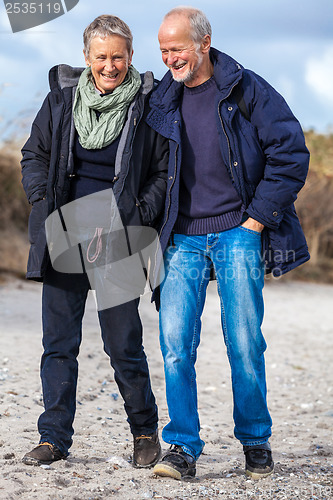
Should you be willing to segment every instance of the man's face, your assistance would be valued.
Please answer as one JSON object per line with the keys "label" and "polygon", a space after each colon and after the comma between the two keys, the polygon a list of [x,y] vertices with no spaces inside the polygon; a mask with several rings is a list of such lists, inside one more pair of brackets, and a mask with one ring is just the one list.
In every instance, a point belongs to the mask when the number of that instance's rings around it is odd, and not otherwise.
{"label": "man's face", "polygon": [[201,66],[203,58],[200,48],[191,38],[190,33],[189,20],[184,16],[171,16],[164,21],[161,26],[158,35],[163,62],[170,70],[174,79],[178,82],[182,82],[191,87],[199,84]]}
{"label": "man's face", "polygon": [[110,93],[124,81],[133,55],[129,54],[125,38],[117,35],[113,35],[105,38],[96,37],[91,40],[89,54],[85,56],[86,64],[91,67],[92,75],[94,79],[95,85],[98,90],[103,93]]}

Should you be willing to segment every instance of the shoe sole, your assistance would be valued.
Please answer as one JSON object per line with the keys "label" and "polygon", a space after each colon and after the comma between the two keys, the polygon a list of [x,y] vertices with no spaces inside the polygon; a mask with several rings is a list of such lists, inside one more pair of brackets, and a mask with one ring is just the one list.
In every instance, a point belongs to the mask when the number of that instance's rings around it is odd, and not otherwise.
{"label": "shoe sole", "polygon": [[22,460],[22,461],[25,465],[36,466],[44,465],[48,465],[52,462],[44,462],[31,457],[24,457]]}
{"label": "shoe sole", "polygon": [[254,480],[259,480],[259,479],[267,477],[273,473],[274,469],[271,470],[267,472],[262,472],[262,473],[250,471],[251,470],[246,470],[245,472],[247,476]]}
{"label": "shoe sole", "polygon": [[68,457],[63,457],[59,459],[47,461],[38,460],[38,459],[31,457],[23,457],[22,462],[23,463],[26,465],[33,466],[50,465],[55,462],[59,460],[64,460]]}
{"label": "shoe sole", "polygon": [[165,477],[169,477],[173,478],[177,480],[180,480],[182,476],[180,472],[173,468],[165,464],[161,463],[154,466],[153,473],[160,476]]}

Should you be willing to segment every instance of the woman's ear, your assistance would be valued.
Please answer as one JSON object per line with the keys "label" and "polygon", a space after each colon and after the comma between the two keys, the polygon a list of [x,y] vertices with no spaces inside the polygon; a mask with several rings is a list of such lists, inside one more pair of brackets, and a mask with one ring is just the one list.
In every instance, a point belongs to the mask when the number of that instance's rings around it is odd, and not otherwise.
{"label": "woman's ear", "polygon": [[88,57],[85,52],[83,49],[83,51],[84,57],[86,65],[86,66],[90,66],[90,63]]}
{"label": "woman's ear", "polygon": [[134,51],[133,49],[129,57],[128,65],[129,67],[132,63],[132,60]]}

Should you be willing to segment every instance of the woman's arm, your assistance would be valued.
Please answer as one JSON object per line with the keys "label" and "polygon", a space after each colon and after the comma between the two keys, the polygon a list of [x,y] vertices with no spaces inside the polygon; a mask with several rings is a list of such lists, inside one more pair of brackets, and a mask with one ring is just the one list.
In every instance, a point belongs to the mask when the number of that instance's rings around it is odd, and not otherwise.
{"label": "woman's arm", "polygon": [[52,121],[50,105],[50,99],[48,94],[32,125],[31,133],[29,138],[22,149],[22,158],[21,162],[22,172],[22,183],[29,202],[31,204],[44,198],[46,194],[47,183],[49,168],[51,150],[52,132]]}

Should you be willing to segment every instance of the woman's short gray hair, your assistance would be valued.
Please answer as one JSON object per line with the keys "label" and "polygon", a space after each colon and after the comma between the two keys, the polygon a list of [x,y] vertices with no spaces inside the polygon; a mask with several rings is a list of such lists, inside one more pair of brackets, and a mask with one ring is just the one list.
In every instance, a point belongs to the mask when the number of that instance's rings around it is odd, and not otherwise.
{"label": "woman's short gray hair", "polygon": [[128,52],[130,55],[132,52],[132,48],[133,36],[130,29],[126,23],[116,16],[110,15],[102,15],[98,17],[87,26],[83,34],[84,52],[87,57],[89,54],[91,40],[96,37],[104,38],[108,36],[117,35],[123,37],[126,41]]}
{"label": "woman's short gray hair", "polygon": [[173,15],[184,15],[188,17],[191,29],[192,38],[195,43],[199,44],[206,35],[212,36],[212,30],[211,25],[205,14],[200,10],[196,8],[189,6],[178,6],[167,13],[164,18],[165,19]]}

